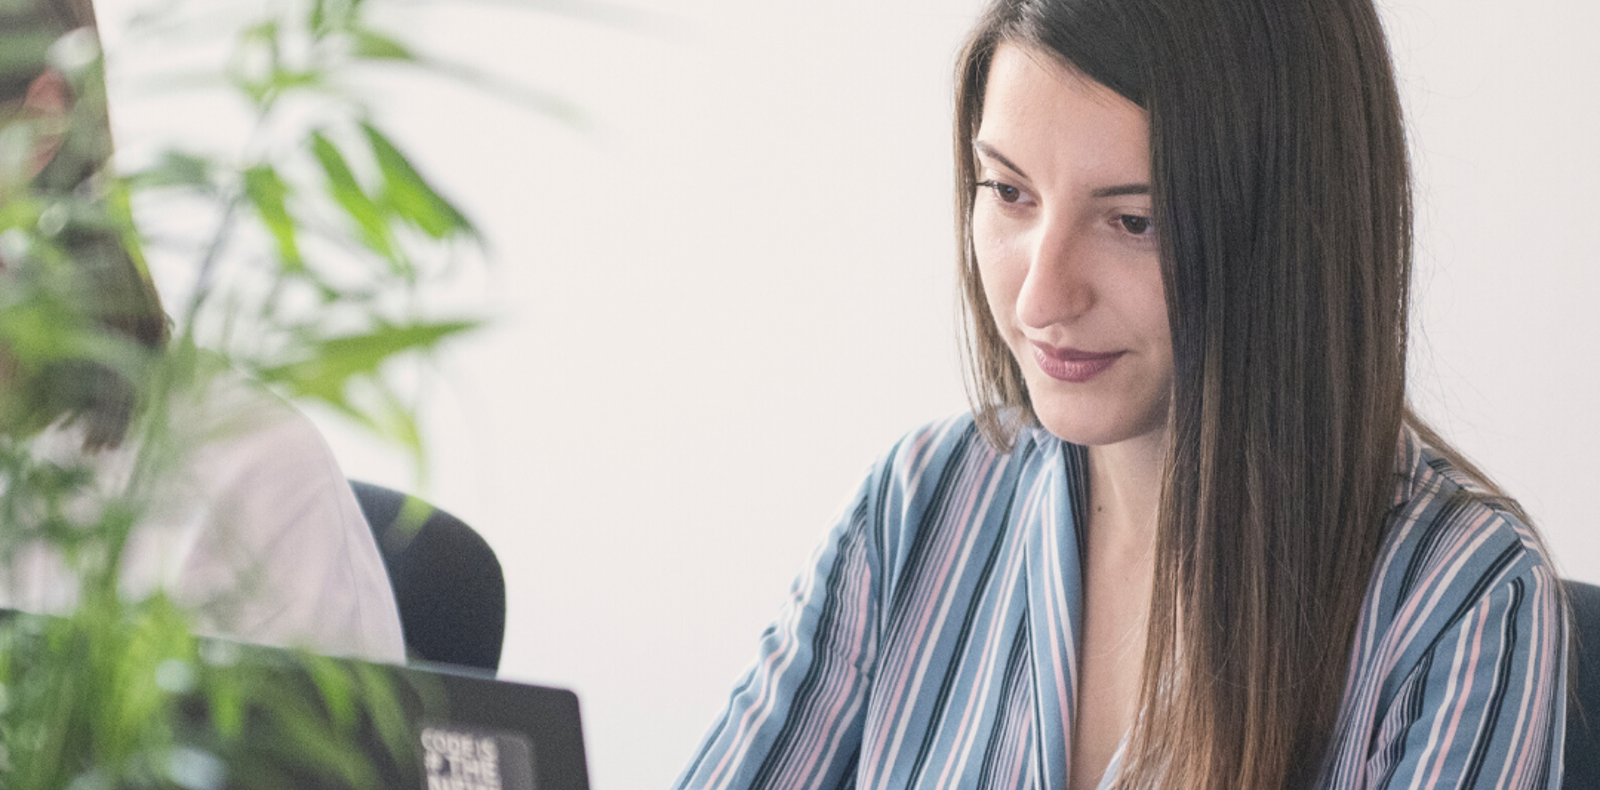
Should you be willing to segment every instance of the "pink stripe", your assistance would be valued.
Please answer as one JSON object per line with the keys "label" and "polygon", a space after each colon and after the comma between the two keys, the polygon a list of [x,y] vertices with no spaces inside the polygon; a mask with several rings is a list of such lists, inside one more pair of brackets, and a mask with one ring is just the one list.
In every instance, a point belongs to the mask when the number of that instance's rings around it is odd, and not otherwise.
{"label": "pink stripe", "polygon": [[[1413,588],[1409,600],[1411,605],[1396,613],[1384,640],[1377,647],[1378,653],[1374,657],[1379,663],[1377,674],[1380,676],[1388,674],[1393,668],[1392,661],[1396,652],[1405,646],[1406,640],[1401,640],[1398,646],[1394,644],[1395,636],[1399,631],[1398,626],[1408,617],[1413,615],[1416,607],[1425,596],[1421,594],[1427,590],[1423,580],[1419,580]],[[1436,497],[1436,490],[1430,487],[1426,493],[1408,508],[1407,531],[1415,527],[1421,514]],[[1369,638],[1375,638],[1379,618],[1374,618],[1369,624],[1369,628],[1375,629],[1369,633]],[[1373,606],[1377,606],[1378,602],[1374,601]]]}
{"label": "pink stripe", "polygon": [[989,630],[983,642],[982,656],[975,675],[983,679],[981,683],[973,683],[952,743],[963,745],[959,750],[952,749],[936,787],[952,787],[951,778],[959,765],[965,767],[976,739],[972,729],[995,680],[990,666],[997,662],[999,654],[1006,651],[1004,626],[1010,622],[1013,596],[1006,593],[1014,589],[1023,563],[1017,560],[1017,552],[1024,541],[1015,539],[1014,534],[1007,537],[1011,545],[1004,558],[1006,573],[999,589],[1004,597],[1004,604],[989,624]]}
{"label": "pink stripe", "polygon": [[[939,539],[932,548],[934,558],[938,559],[936,573],[922,573],[909,581],[916,593],[908,602],[908,610],[918,613],[918,617],[911,621],[914,627],[909,636],[900,643],[908,649],[888,656],[879,678],[886,680],[889,693],[881,699],[880,709],[889,717],[909,698],[908,687],[914,676],[911,672],[915,659],[926,659],[926,651],[921,650],[930,624],[935,616],[936,588],[923,589],[930,582],[948,582],[948,569],[954,562],[959,544],[954,538],[957,531],[947,528],[951,522],[958,523],[971,511],[976,493],[968,475],[961,474],[956,476],[961,484],[953,494],[958,504],[956,515],[951,519],[943,519],[933,527]],[[863,786],[870,786],[893,758],[892,754],[885,758],[873,760],[863,778]],[[900,728],[881,728],[868,754],[880,754],[893,748],[887,741],[891,732]]]}
{"label": "pink stripe", "polygon": [[[1019,712],[1017,716],[1022,725],[1019,729],[1018,735],[1013,742],[1017,747],[1013,749],[1015,755],[1009,767],[1008,780],[1002,787],[1018,787],[1026,767],[1026,761],[1030,750],[1024,747],[1031,741],[1032,732],[1031,719],[1025,717]],[[1024,706],[1018,706],[1024,710]]]}
{"label": "pink stripe", "polygon": [[[727,750],[707,781],[707,787],[715,787],[724,781],[722,774],[740,761],[751,744],[749,738],[757,731],[759,724],[770,711],[764,709],[772,703],[771,695],[776,685],[776,677],[771,668],[782,660],[785,666],[792,657],[789,652],[796,630],[791,623],[780,631],[784,636],[778,647],[768,658],[757,677],[765,678],[756,701],[746,711],[730,744],[740,744],[738,748]],[[808,575],[804,589],[809,590],[816,577],[813,571]],[[797,619],[804,608],[795,606],[791,613]],[[805,596],[801,595],[796,598],[803,601]],[[726,780],[733,778],[731,772]]]}
{"label": "pink stripe", "polygon": [[1460,678],[1459,693],[1449,720],[1449,724],[1443,739],[1439,744],[1432,775],[1428,781],[1430,787],[1437,782],[1446,760],[1450,753],[1474,683],[1481,651],[1482,638],[1488,612],[1486,606],[1480,604],[1477,608],[1477,623],[1473,634],[1469,660],[1464,667],[1457,668],[1453,676]]}
{"label": "pink stripe", "polygon": [[[1511,731],[1511,740],[1508,746],[1508,753],[1512,758],[1502,768],[1499,786],[1506,787],[1505,781],[1508,775],[1514,776],[1512,787],[1520,785],[1524,767],[1528,761],[1528,750],[1521,746],[1523,740],[1531,702],[1537,702],[1529,697],[1540,685],[1537,678],[1531,674],[1540,665],[1538,653],[1531,655],[1523,680],[1520,697],[1517,703],[1517,714],[1515,723]],[[1542,645],[1544,638],[1541,633],[1541,607],[1533,606],[1530,620],[1528,637],[1531,644]],[[1507,661],[1512,660],[1508,654],[1512,646],[1503,640],[1500,651]],[[1530,600],[1536,603],[1540,585],[1536,582],[1529,591]]]}
{"label": "pink stripe", "polygon": [[[1018,778],[1026,769],[1026,759],[1030,751],[1033,721],[1031,704],[1034,694],[1029,675],[1023,667],[1009,695],[1000,702],[1001,706],[996,715],[1000,746],[995,761],[997,768],[997,780],[992,786],[1004,788],[1015,788],[1020,786]],[[1008,664],[1007,673],[1014,667]],[[1029,659],[1023,657],[1024,663]]]}
{"label": "pink stripe", "polygon": [[[1376,631],[1381,619],[1382,593],[1398,554],[1418,522],[1417,515],[1398,520],[1391,528],[1394,532],[1386,538],[1387,548],[1376,564],[1377,574],[1369,582],[1366,602],[1356,629],[1356,636],[1350,652],[1350,667],[1347,674],[1346,689],[1360,689],[1354,699],[1348,700],[1341,732],[1370,732],[1377,719],[1377,701],[1380,684],[1372,681],[1362,682],[1362,676],[1371,677],[1380,670],[1380,663],[1369,653],[1383,648]],[[1351,749],[1345,751],[1335,763],[1334,774],[1351,775],[1357,787],[1364,786],[1368,775],[1368,762],[1364,752]],[[1431,489],[1408,513],[1418,514],[1434,496]],[[1409,498],[1410,491],[1406,490],[1397,503]],[[1404,449],[1413,452],[1416,446],[1408,443]],[[1408,478],[1408,489],[1419,482]],[[1410,455],[1405,455],[1405,463],[1410,463]]]}
{"label": "pink stripe", "polygon": [[937,425],[935,429],[919,433],[913,442],[909,462],[902,467],[906,473],[904,480],[905,499],[912,499],[926,476],[926,469],[936,454],[930,450],[946,446],[946,438],[958,424],[965,424],[965,420],[951,419]]}
{"label": "pink stripe", "polygon": [[[1528,676],[1519,709],[1518,733],[1524,729],[1525,718],[1520,711],[1528,711],[1531,701],[1531,721],[1548,726],[1553,717],[1552,705],[1557,693],[1564,693],[1564,689],[1555,685],[1560,679],[1553,677],[1556,673],[1549,663],[1554,656],[1558,667],[1566,644],[1556,645],[1557,636],[1563,636],[1564,623],[1553,585],[1560,583],[1551,579],[1544,568],[1535,568],[1533,574],[1536,594],[1530,635],[1541,648],[1529,659]],[[1517,753],[1509,787],[1533,787],[1539,773],[1545,765],[1551,739],[1561,735],[1542,725],[1528,740],[1528,745]]]}
{"label": "pink stripe", "polygon": [[[904,581],[912,586],[913,593],[907,603],[907,611],[917,613],[918,617],[909,621],[913,627],[908,638],[902,642],[914,648],[920,646],[928,626],[935,614],[930,604],[937,600],[935,583],[948,581],[943,574],[922,569],[921,573]],[[966,476],[960,475],[962,484],[954,493],[957,511],[953,518],[943,518],[932,527],[938,539],[930,548],[930,553],[936,561],[935,568],[939,571],[946,571],[953,562],[959,543],[953,539],[958,531],[948,528],[952,521],[959,522],[971,509],[975,492],[966,483]],[[914,652],[897,652],[886,657],[886,662],[880,673],[880,679],[898,678],[899,685],[894,687],[893,699],[903,692],[908,664],[918,654]]]}
{"label": "pink stripe", "polygon": [[[1391,528],[1395,532],[1386,538],[1388,545],[1384,555],[1376,562],[1377,574],[1369,583],[1366,602],[1361,620],[1357,628],[1351,656],[1362,656],[1377,637],[1376,630],[1381,613],[1382,591],[1387,583],[1390,570],[1395,564],[1395,558],[1418,522],[1417,515],[1402,520]],[[1354,683],[1358,672],[1367,665],[1363,662],[1352,661],[1346,683]],[[1431,492],[1419,502],[1420,507],[1408,508],[1408,512],[1418,514],[1434,496]]]}
{"label": "pink stripe", "polygon": [[[1361,684],[1366,690],[1355,717],[1364,731],[1369,731],[1379,712],[1376,708],[1381,679],[1394,673],[1400,655],[1416,640],[1453,581],[1476,549],[1493,534],[1493,530],[1481,529],[1497,517],[1486,509],[1473,520],[1446,525],[1446,539],[1432,549],[1435,557],[1452,558],[1451,562],[1432,564],[1430,572],[1416,581],[1406,605],[1395,614],[1373,656],[1363,658],[1360,662],[1370,674],[1371,681]],[[1428,485],[1407,508],[1409,516],[1404,522],[1406,533],[1414,529],[1422,513],[1437,499],[1442,478],[1428,473]],[[1366,626],[1374,630],[1381,618],[1377,617],[1379,597],[1370,594],[1374,615]],[[1358,773],[1366,780],[1365,759],[1360,759]],[[1396,564],[1390,556],[1383,566]]]}
{"label": "pink stripe", "polygon": [[[822,711],[820,722],[838,722],[841,710],[848,704],[857,704],[859,695],[845,693],[856,684],[847,682],[855,677],[855,666],[849,666],[846,672],[831,672],[817,699],[828,703]],[[799,730],[809,736],[797,746],[797,758],[782,775],[789,781],[780,783],[786,785],[799,780],[797,773],[803,770],[812,771],[821,763],[824,750],[831,751],[829,743],[822,738],[827,728],[803,727]],[[842,611],[848,614],[866,613],[869,609],[871,590],[868,573],[846,573],[847,587],[840,596],[851,601]],[[858,617],[844,621],[836,631],[846,635],[845,656],[856,656],[860,654],[864,637],[864,622]],[[850,562],[848,567],[852,569],[864,563]],[[832,746],[837,746],[837,737]]]}
{"label": "pink stripe", "polygon": [[[1070,610],[1063,616],[1061,611],[1068,608],[1064,601],[1064,593],[1059,585],[1063,571],[1059,563],[1060,551],[1056,542],[1059,525],[1053,520],[1058,508],[1050,507],[1047,513],[1040,518],[1050,570],[1044,579],[1048,593],[1044,600],[1050,630],[1048,637],[1052,675],[1055,681],[1054,691],[1068,695],[1059,706],[1063,734],[1066,741],[1065,755],[1070,767],[1072,736],[1071,724],[1075,700],[1072,695],[1075,690],[1075,654],[1063,660],[1061,645],[1069,640],[1060,629],[1062,622],[1070,622]],[[1055,505],[1053,491],[1042,497],[1038,492],[1046,477],[1041,475],[1027,499],[1031,505],[1047,499],[1049,505]]]}
{"label": "pink stripe", "polygon": [[[891,657],[882,676],[890,680],[887,702],[882,708],[888,717],[896,710],[903,723],[914,712],[917,696],[912,689],[921,685],[932,650],[923,649],[935,618],[942,625],[957,587],[950,573],[957,559],[969,556],[980,530],[950,528],[950,524],[962,525],[980,523],[992,503],[999,475],[995,473],[995,454],[985,448],[965,464],[956,478],[964,483],[958,490],[959,506],[953,514],[941,520],[935,529],[939,535],[934,571],[921,573],[913,583],[919,585],[918,594],[909,605],[919,614],[905,642],[909,651]],[[868,788],[890,778],[887,768],[893,765],[908,726],[880,728],[876,739],[863,754],[873,757],[861,785]],[[909,664],[915,658],[915,673],[908,676]],[[989,483],[980,494],[978,485],[982,480]],[[940,583],[921,589],[930,580]],[[967,471],[974,467],[986,474]]]}
{"label": "pink stripe", "polygon": [[[1063,731],[1066,735],[1066,752],[1069,768],[1072,742],[1072,730],[1071,723],[1074,715],[1076,699],[1077,653],[1070,631],[1061,632],[1060,639],[1053,643],[1059,657],[1059,649],[1062,644],[1068,645],[1069,650],[1065,657],[1066,679],[1060,688],[1066,692],[1067,698],[1061,706]],[[1056,624],[1064,624],[1070,629],[1075,613],[1065,598],[1065,591],[1060,582],[1065,571],[1060,564],[1059,526],[1052,521],[1051,535],[1052,543],[1050,558],[1056,573],[1051,579],[1056,601],[1061,605],[1063,615]]]}
{"label": "pink stripe", "polygon": [[[1395,662],[1406,647],[1414,642],[1427,624],[1429,618],[1449,588],[1449,584],[1471,560],[1475,552],[1493,534],[1493,530],[1480,529],[1496,515],[1491,511],[1486,510],[1474,519],[1451,531],[1452,539],[1440,547],[1439,555],[1452,558],[1452,562],[1437,565],[1416,584],[1409,603],[1397,613],[1389,628],[1388,648],[1380,653],[1381,675],[1387,675],[1395,669]],[[1422,595],[1422,591],[1430,591],[1429,595]]]}

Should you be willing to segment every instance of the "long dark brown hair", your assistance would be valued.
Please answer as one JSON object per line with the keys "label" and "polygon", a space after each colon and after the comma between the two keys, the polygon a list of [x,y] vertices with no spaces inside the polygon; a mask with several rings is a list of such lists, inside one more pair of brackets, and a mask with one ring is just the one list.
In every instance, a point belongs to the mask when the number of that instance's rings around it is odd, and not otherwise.
{"label": "long dark brown hair", "polygon": [[[70,265],[69,293],[89,325],[128,341],[152,354],[165,350],[170,328],[151,279],[114,222],[69,220],[53,240]],[[138,407],[137,386],[126,374],[94,360],[66,358],[18,368],[7,385],[11,421],[24,427],[66,419],[80,424],[87,450],[119,446]],[[71,122],[55,155],[28,187],[35,199],[106,200],[101,177],[113,150],[102,75],[96,68],[71,84]],[[96,34],[96,20],[91,0],[21,0],[0,13],[7,44],[15,50],[0,73],[0,106],[20,104],[34,80],[46,71],[46,49],[69,32],[84,30]]]}
{"label": "long dark brown hair", "polygon": [[1225,790],[1303,787],[1317,777],[1341,703],[1355,624],[1382,536],[1405,409],[1405,368],[1412,239],[1411,187],[1399,101],[1384,33],[1371,0],[997,0],[981,18],[959,61],[955,137],[960,266],[968,324],[970,386],[979,425],[996,446],[1009,446],[1017,414],[1032,416],[1021,373],[987,309],[970,230],[976,178],[972,141],[981,120],[988,70],[997,46],[1009,42],[1052,56],[1146,109],[1150,120],[1153,193],[1175,366],[1151,605],[1138,715],[1123,757],[1119,788]]}

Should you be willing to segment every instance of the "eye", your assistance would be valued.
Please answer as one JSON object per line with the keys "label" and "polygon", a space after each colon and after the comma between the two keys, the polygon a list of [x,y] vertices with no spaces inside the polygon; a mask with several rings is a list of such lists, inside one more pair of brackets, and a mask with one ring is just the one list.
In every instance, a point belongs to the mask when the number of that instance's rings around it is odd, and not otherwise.
{"label": "eye", "polygon": [[1116,221],[1121,225],[1122,229],[1132,235],[1139,236],[1153,235],[1153,227],[1150,218],[1137,215],[1126,214],[1116,217]]}
{"label": "eye", "polygon": [[1015,203],[1022,197],[1019,188],[990,179],[977,183],[976,187],[988,189],[1001,201],[1007,203]]}

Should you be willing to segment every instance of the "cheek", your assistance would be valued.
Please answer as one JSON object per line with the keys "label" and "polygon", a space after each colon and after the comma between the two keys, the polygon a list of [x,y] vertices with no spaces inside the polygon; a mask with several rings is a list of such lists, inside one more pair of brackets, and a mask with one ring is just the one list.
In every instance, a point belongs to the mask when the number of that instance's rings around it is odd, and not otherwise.
{"label": "cheek", "polygon": [[1170,374],[1172,351],[1171,334],[1164,289],[1159,272],[1159,264],[1153,262],[1149,268],[1154,272],[1141,278],[1138,282],[1128,284],[1128,293],[1136,296],[1129,306],[1129,313],[1138,327],[1137,331],[1165,362]]}
{"label": "cheek", "polygon": [[1143,296],[1141,303],[1141,322],[1150,337],[1164,339],[1170,348],[1170,328],[1164,290],[1158,277],[1153,284],[1146,284],[1142,290]]}
{"label": "cheek", "polygon": [[1017,298],[1026,275],[1026,262],[1003,233],[999,233],[994,217],[981,209],[974,212],[972,231],[974,250],[980,277],[991,314],[1003,336],[1009,336]]}

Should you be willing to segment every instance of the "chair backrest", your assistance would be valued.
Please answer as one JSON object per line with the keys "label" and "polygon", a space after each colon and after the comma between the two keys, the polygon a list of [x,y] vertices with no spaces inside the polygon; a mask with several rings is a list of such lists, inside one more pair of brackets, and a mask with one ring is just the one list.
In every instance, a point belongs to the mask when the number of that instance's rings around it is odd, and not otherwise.
{"label": "chair backrest", "polygon": [[[398,491],[354,480],[351,486],[374,535],[396,596],[407,652],[422,660],[497,671],[505,627],[505,586],[501,567],[492,549],[474,530],[451,514],[421,503],[411,511],[405,509],[407,497]],[[402,512],[425,514],[420,523],[402,517]]]}
{"label": "chair backrest", "polygon": [[1574,616],[1575,627],[1573,636],[1577,649],[1577,663],[1568,670],[1574,674],[1576,705],[1569,705],[1566,732],[1563,790],[1593,790],[1600,787],[1600,587],[1567,580],[1565,585]]}

